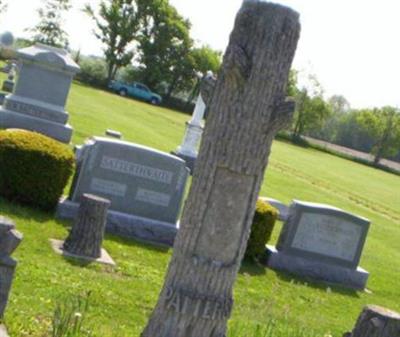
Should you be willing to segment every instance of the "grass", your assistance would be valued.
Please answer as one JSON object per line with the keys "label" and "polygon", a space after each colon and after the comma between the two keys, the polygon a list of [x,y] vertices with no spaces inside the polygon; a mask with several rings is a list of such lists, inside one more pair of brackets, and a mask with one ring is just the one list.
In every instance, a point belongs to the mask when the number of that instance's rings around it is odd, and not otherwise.
{"label": "grass", "polygon": [[[400,180],[398,176],[312,149],[307,149],[276,141],[273,146],[270,162],[261,193],[288,203],[294,199],[328,203],[371,219],[372,225],[360,265],[371,273],[368,285],[370,293],[350,291],[339,287],[333,287],[269,270],[257,265],[245,263],[240,271],[235,288],[235,304],[231,322],[231,337],[250,337],[267,336],[267,329],[274,321],[275,337],[292,336],[323,336],[327,334],[337,337],[352,327],[363,306],[372,303],[400,311]],[[61,257],[53,253],[48,242],[49,238],[62,239],[66,237],[68,223],[55,220],[54,216],[13,204],[0,199],[0,213],[13,219],[24,236],[24,240],[14,255],[19,262],[5,319],[11,337],[35,337],[50,336],[53,313],[59,299],[91,291],[90,306],[86,319],[87,324],[93,328],[94,336],[107,337],[139,336],[156,301],[171,254],[169,250],[107,235],[104,245],[118,265],[115,269],[93,264],[87,265]],[[71,115],[70,122],[74,129],[73,144],[79,144],[90,135],[102,135],[108,127],[122,132],[125,139],[168,152],[175,149],[181,142],[187,115],[121,97],[74,83],[69,98],[68,109]],[[273,242],[278,237],[280,225],[273,232]]]}

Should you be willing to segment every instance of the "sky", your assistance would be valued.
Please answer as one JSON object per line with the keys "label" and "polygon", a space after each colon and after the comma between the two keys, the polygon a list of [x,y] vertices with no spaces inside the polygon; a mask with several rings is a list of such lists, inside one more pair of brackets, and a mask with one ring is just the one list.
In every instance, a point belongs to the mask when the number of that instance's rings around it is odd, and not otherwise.
{"label": "sky", "polygon": [[[398,17],[400,12],[400,0],[274,0],[277,2],[291,7],[299,12],[302,26],[302,32],[293,66],[300,72],[300,80],[302,84],[309,73],[315,75],[323,87],[326,98],[335,94],[344,95],[353,108],[359,108],[389,105],[400,106],[400,89],[398,83],[400,79],[400,21]],[[198,45],[207,44],[214,48],[222,51],[226,48],[236,13],[241,6],[242,0],[169,0],[182,15],[190,20],[192,24],[191,34]],[[71,48],[80,50],[85,54],[102,55],[102,46],[92,35],[93,24],[87,16],[80,10],[85,3],[97,4],[100,0],[72,0],[73,7],[65,17],[65,29],[69,33]],[[16,36],[29,36],[25,29],[34,25],[37,20],[36,10],[41,4],[42,0],[8,0],[8,11],[0,16],[0,31],[10,31]]]}

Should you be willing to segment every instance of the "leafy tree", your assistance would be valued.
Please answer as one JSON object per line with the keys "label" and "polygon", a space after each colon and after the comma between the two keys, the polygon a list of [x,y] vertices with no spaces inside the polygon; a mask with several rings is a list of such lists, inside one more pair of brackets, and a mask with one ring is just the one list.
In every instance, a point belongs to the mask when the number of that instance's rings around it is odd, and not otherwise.
{"label": "leafy tree", "polygon": [[194,62],[193,66],[194,68],[194,75],[192,79],[193,83],[192,86],[193,88],[188,100],[189,103],[199,94],[200,88],[200,81],[203,75],[205,75],[208,71],[212,71],[215,75],[218,73],[221,66],[222,52],[214,50],[210,47],[206,45],[198,48],[193,48],[190,52]]}
{"label": "leafy tree", "polygon": [[344,96],[340,95],[334,95],[329,98],[328,102],[331,107],[333,114],[342,114],[348,112],[351,108],[350,104]]}
{"label": "leafy tree", "polygon": [[296,99],[297,101],[297,107],[295,112],[293,133],[292,136],[294,140],[299,140],[301,136],[308,132],[321,128],[331,112],[330,106],[323,99],[322,95],[310,96],[307,89],[303,88],[297,95]]}
{"label": "leafy tree", "polygon": [[299,89],[297,88],[298,82],[297,84],[298,81],[297,76],[298,78],[298,74],[297,70],[293,69],[291,69],[289,75],[288,83],[287,88],[287,96],[292,97],[296,97],[299,93]]}
{"label": "leafy tree", "polygon": [[137,7],[134,0],[101,0],[98,13],[95,13],[92,7],[88,3],[84,10],[94,21],[96,25],[94,33],[97,39],[101,41],[105,47],[104,52],[107,65],[107,80],[108,82],[114,78],[118,69],[129,64],[134,56],[133,50],[131,45],[137,37],[139,24]]}
{"label": "leafy tree", "polygon": [[367,110],[363,110],[360,114],[357,120],[361,127],[369,133],[375,140],[372,152],[375,156],[373,164],[378,165],[380,160],[384,157],[392,156],[396,155],[400,146],[400,113],[398,109],[388,106],[379,109]]}
{"label": "leafy tree", "polygon": [[138,39],[140,55],[139,59],[141,78],[149,87],[159,90],[164,86],[166,89],[166,95],[169,96],[176,90],[181,90],[188,85],[194,74],[194,58],[189,54],[193,43],[189,33],[190,25],[189,21],[182,18],[174,7],[170,5],[168,0],[137,0],[140,19],[140,35]]}
{"label": "leafy tree", "polygon": [[58,47],[64,47],[68,45],[68,36],[62,27],[63,23],[63,16],[64,12],[71,8],[70,0],[45,0],[43,7],[38,9],[39,21],[36,26],[27,30],[33,32],[33,40],[47,45]]}
{"label": "leafy tree", "polygon": [[8,5],[6,1],[2,0],[0,0],[0,13],[2,13],[7,10]]}

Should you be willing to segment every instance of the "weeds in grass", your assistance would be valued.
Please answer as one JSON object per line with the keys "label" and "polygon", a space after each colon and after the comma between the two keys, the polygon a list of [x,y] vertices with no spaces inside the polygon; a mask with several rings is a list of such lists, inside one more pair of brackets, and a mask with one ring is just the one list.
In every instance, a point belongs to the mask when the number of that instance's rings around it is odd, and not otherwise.
{"label": "weeds in grass", "polygon": [[57,303],[52,320],[52,324],[51,337],[89,337],[93,336],[91,331],[87,330],[84,326],[85,319],[88,311],[90,292],[73,298],[70,298],[61,302]]}

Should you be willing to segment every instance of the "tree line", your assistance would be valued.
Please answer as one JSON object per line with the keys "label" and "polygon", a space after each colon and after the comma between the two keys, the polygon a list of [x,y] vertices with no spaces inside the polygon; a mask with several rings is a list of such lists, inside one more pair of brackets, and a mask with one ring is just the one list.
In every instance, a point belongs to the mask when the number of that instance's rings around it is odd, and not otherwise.
{"label": "tree line", "polygon": [[[166,99],[175,94],[184,92],[193,98],[199,93],[199,78],[208,71],[218,72],[221,62],[221,52],[213,49],[207,45],[196,46],[190,34],[191,25],[190,21],[181,16],[175,7],[170,4],[168,0],[101,0],[97,9],[87,3],[81,10],[90,17],[94,24],[93,34],[101,43],[103,47],[103,57],[81,55],[79,50],[73,52],[76,61],[80,64],[82,71],[78,78],[93,85],[104,86],[117,77],[125,81],[138,81],[163,94]],[[63,27],[65,13],[71,9],[71,0],[45,0],[37,11],[39,19],[35,26],[27,29],[31,34],[31,41],[43,43],[47,45],[69,49],[68,35]]]}
{"label": "tree line", "polygon": [[[191,22],[181,16],[175,7],[170,4],[168,0],[101,0],[97,10],[87,4],[81,9],[93,20],[94,26],[93,34],[103,45],[104,57],[84,56],[78,51],[74,52],[75,60],[80,64],[82,72],[77,76],[81,81],[97,86],[105,86],[113,79],[117,77],[127,82],[138,81],[163,94],[165,99],[184,93],[185,98],[189,103],[198,95],[200,76],[210,70],[217,73],[221,65],[221,52],[214,50],[208,46],[196,46],[190,35]],[[376,165],[383,157],[400,161],[400,113],[398,108],[388,106],[380,108],[362,109],[352,109],[345,97],[338,95],[325,99],[323,89],[314,75],[310,77],[310,88],[300,87],[297,80],[297,73],[294,69],[289,76],[288,95],[296,98],[297,106],[293,122],[288,131],[295,142],[300,142],[303,136],[309,136],[374,155]],[[69,49],[68,36],[63,27],[63,16],[71,7],[71,0],[44,0],[38,11],[39,21],[35,26],[27,29],[32,35],[32,41]],[[6,1],[0,0],[0,11],[6,9]]]}
{"label": "tree line", "polygon": [[340,95],[334,95],[325,100],[323,88],[314,75],[310,77],[310,88],[299,87],[297,81],[297,72],[292,70],[288,88],[288,94],[296,99],[296,109],[292,125],[287,130],[294,142],[301,142],[304,136],[308,136],[367,153],[371,153],[374,157],[374,164],[378,165],[381,159],[385,158],[400,161],[400,110],[396,107],[389,106],[360,109],[353,109],[345,97]]}

